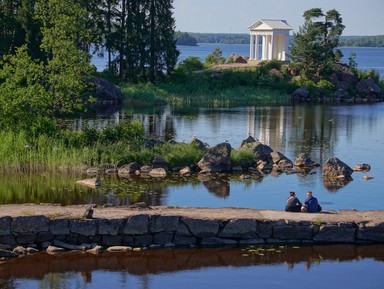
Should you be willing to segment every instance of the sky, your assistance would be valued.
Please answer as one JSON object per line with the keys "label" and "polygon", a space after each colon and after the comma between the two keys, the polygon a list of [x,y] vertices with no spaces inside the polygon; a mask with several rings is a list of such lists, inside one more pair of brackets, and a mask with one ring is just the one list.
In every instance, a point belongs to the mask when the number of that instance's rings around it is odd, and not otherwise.
{"label": "sky", "polygon": [[325,12],[332,9],[336,9],[342,15],[343,23],[346,27],[343,32],[343,36],[362,35],[384,35],[384,0],[262,0],[174,0],[174,16],[176,20],[176,30],[184,32],[221,33],[249,33],[248,27],[260,19],[279,19],[286,20],[293,29],[294,32],[298,32],[299,27],[304,24],[303,12],[312,8],[320,8]]}

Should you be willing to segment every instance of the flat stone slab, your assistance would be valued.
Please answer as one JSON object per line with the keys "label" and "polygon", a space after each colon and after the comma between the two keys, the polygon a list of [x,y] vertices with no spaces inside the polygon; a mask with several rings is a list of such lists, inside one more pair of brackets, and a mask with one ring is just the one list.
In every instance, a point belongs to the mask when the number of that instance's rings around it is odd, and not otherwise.
{"label": "flat stone slab", "polygon": [[[127,218],[132,216],[145,214],[149,216],[155,215],[168,216],[178,216],[184,218],[215,220],[224,220],[243,219],[266,220],[274,221],[283,220],[298,222],[304,221],[317,223],[321,222],[326,223],[361,222],[380,223],[384,223],[384,210],[361,211],[351,210],[329,211],[323,211],[319,213],[294,213],[276,210],[261,210],[241,208],[219,208],[171,207],[161,206],[138,208],[127,206],[121,206],[117,207],[94,207],[93,219],[112,219]],[[52,219],[72,219],[81,218],[84,212],[90,205],[85,205],[65,206],[45,204],[40,205],[30,204],[12,204],[10,205],[0,205],[0,217],[10,216],[11,217],[31,216],[31,212],[37,216],[45,216]]]}

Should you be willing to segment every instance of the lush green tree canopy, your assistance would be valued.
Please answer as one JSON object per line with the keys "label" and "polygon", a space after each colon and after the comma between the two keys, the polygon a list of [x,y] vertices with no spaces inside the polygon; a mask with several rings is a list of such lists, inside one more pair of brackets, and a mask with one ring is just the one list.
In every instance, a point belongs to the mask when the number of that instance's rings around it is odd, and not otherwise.
{"label": "lush green tree canopy", "polygon": [[294,39],[291,48],[291,57],[293,64],[297,67],[309,78],[315,80],[319,80],[320,76],[326,72],[334,61],[339,60],[341,53],[334,51],[338,46],[340,37],[344,28],[341,16],[336,10],[331,10],[325,13],[319,8],[314,8],[304,12],[304,17],[305,21],[304,25],[299,28],[299,32],[294,34]]}

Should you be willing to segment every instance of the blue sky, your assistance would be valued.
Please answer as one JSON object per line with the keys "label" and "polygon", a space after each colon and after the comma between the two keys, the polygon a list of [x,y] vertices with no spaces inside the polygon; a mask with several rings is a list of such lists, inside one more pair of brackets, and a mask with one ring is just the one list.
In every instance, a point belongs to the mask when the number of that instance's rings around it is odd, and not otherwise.
{"label": "blue sky", "polygon": [[312,8],[322,8],[323,12],[334,9],[341,13],[343,19],[343,23],[346,27],[342,35],[384,35],[384,0],[174,0],[174,14],[176,21],[176,30],[191,32],[224,33],[248,33],[248,26],[260,19],[285,19],[297,33],[299,27],[304,23],[303,12]]}

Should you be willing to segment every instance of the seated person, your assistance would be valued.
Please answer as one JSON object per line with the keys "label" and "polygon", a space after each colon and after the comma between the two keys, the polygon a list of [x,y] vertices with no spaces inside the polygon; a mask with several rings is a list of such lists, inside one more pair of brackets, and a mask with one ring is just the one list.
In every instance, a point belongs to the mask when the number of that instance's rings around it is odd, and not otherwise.
{"label": "seated person", "polygon": [[288,198],[286,202],[285,211],[290,212],[300,212],[302,205],[302,204],[298,199],[293,191],[289,192],[290,196]]}
{"label": "seated person", "polygon": [[318,202],[317,198],[313,197],[311,190],[306,193],[307,197],[303,205],[301,208],[301,211],[304,212],[312,213],[316,213],[321,211],[321,208]]}

